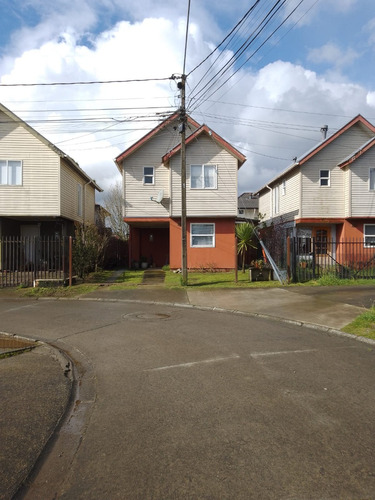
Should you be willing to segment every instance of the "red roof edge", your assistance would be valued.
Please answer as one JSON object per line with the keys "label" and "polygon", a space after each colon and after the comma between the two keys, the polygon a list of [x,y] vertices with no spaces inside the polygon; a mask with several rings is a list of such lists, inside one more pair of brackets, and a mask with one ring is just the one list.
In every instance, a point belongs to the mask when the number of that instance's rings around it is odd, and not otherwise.
{"label": "red roof edge", "polygon": [[[120,168],[120,163],[129,156],[133,153],[145,143],[158,133],[161,130],[172,122],[179,117],[179,111],[176,111],[166,119],[150,131],[122,153],[118,156],[114,160],[117,166]],[[200,124],[194,120],[187,114],[187,119],[190,124],[196,127],[200,127]]]}
{"label": "red roof edge", "polygon": [[375,126],[373,125],[360,114],[359,114],[351,120],[340,129],[334,134],[325,140],[303,158],[299,160],[299,165],[301,165],[307,161],[316,154],[342,134],[350,128],[357,123],[361,123],[368,128],[371,132],[375,133]]}
{"label": "red roof edge", "polygon": [[366,144],[355,152],[348,158],[337,165],[341,168],[343,168],[354,162],[356,160],[375,145],[375,137],[372,139]]}
{"label": "red roof edge", "polygon": [[[236,157],[239,162],[239,167],[246,161],[246,157],[224,139],[204,124],[186,138],[186,146],[190,143],[200,135],[203,133],[205,133],[213,138],[217,142],[223,146],[223,148],[230,152],[234,156]],[[179,152],[181,148],[181,144],[176,146],[165,155],[162,158],[163,163],[167,162],[170,158]]]}

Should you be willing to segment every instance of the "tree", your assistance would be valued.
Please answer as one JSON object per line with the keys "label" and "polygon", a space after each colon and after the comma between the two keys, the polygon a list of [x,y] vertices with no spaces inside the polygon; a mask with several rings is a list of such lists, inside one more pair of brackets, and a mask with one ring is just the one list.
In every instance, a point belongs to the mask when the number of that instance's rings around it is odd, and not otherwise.
{"label": "tree", "polygon": [[75,271],[79,277],[84,278],[90,271],[97,271],[103,262],[105,251],[109,238],[106,232],[101,233],[95,225],[91,224],[83,224],[77,223],[75,229],[75,236],[73,246],[73,266]]}
{"label": "tree", "polygon": [[104,208],[109,214],[108,218],[109,226],[112,230],[113,234],[122,240],[127,240],[129,231],[128,230],[128,225],[124,222],[123,217],[124,198],[123,196],[121,182],[117,182],[111,186],[104,198]]}
{"label": "tree", "polygon": [[239,224],[236,225],[237,249],[238,253],[242,258],[242,272],[245,272],[245,262],[246,254],[249,248],[256,248],[256,245],[254,243],[255,233],[254,226],[247,222]]}

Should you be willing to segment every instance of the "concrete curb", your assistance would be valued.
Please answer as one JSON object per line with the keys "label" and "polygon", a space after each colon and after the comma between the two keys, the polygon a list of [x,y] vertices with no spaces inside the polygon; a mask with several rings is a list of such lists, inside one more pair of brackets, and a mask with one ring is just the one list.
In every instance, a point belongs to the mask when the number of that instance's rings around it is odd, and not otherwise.
{"label": "concrete curb", "polygon": [[204,311],[211,311],[225,313],[229,313],[251,317],[261,318],[274,321],[277,321],[293,325],[313,329],[324,333],[336,335],[368,344],[375,345],[375,340],[364,337],[352,335],[330,327],[313,323],[283,318],[262,313],[240,311],[242,310],[219,308],[221,307],[200,306],[192,304],[187,304],[172,302],[146,301],[133,299],[114,299],[98,298],[83,297],[76,299],[68,299],[64,298],[63,300],[72,300],[91,301],[104,302],[145,304],[152,305],[186,308],[196,309]]}

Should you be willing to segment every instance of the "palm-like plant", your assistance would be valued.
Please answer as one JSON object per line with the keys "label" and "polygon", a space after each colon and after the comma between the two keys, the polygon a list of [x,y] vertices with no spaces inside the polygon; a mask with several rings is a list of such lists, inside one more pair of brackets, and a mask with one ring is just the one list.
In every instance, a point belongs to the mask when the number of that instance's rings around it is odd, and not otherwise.
{"label": "palm-like plant", "polygon": [[240,254],[242,258],[242,272],[245,272],[245,263],[246,253],[249,248],[256,248],[256,245],[254,243],[255,233],[255,229],[250,223],[246,222],[245,223],[237,224],[236,226],[237,248],[238,254]]}

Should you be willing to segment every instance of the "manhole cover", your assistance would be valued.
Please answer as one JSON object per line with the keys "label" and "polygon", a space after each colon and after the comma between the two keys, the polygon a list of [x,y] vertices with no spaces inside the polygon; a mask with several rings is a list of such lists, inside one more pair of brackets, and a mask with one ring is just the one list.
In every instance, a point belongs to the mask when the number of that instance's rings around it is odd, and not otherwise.
{"label": "manhole cover", "polygon": [[170,319],[171,315],[167,313],[162,313],[140,312],[135,312],[133,313],[123,315],[124,320],[125,319],[137,319],[149,321],[160,320],[166,320]]}

